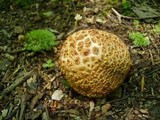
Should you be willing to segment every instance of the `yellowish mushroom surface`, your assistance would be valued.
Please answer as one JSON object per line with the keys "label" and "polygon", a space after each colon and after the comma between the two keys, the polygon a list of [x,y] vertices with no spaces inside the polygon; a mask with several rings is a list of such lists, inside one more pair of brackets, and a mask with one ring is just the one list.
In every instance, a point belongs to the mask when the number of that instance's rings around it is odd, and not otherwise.
{"label": "yellowish mushroom surface", "polygon": [[73,89],[79,93],[85,96],[92,97],[101,97],[108,94],[113,91],[119,86],[120,86],[126,77],[130,69],[131,65],[130,52],[129,54],[128,48],[122,41],[122,40],[115,35],[111,33],[108,33],[104,31],[96,29],[87,29],[85,30],[80,30],[68,36],[64,42],[61,48],[59,59],[59,63],[61,71],[64,75]]}

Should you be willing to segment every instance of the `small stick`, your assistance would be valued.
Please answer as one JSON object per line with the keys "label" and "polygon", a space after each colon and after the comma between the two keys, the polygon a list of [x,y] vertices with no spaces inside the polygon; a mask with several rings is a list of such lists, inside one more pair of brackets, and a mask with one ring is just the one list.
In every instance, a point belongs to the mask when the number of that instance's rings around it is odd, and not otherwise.
{"label": "small stick", "polygon": [[151,52],[151,50],[149,50],[150,57],[151,59],[152,65],[154,65],[153,56]]}
{"label": "small stick", "polygon": [[21,102],[22,100],[21,105],[21,109],[20,113],[19,120],[23,120],[24,118],[24,114],[27,102],[28,93],[24,93],[21,98]]}
{"label": "small stick", "polygon": [[158,48],[158,46],[157,46],[152,38],[150,38],[150,39],[158,53],[159,55],[160,51]]}
{"label": "small stick", "polygon": [[2,78],[2,82],[7,82],[16,75],[19,70],[20,70],[20,66],[18,65],[16,69],[12,72],[13,73],[7,76],[7,74],[4,74],[6,75]]}
{"label": "small stick", "polygon": [[14,89],[19,85],[23,83],[32,73],[32,71],[31,71],[27,73],[23,76],[17,79],[9,86],[3,90],[0,94],[0,100],[3,99],[3,98],[6,94],[10,92]]}
{"label": "small stick", "polygon": [[15,54],[20,53],[25,51],[25,49],[17,49],[19,50],[7,51],[0,51],[0,53],[6,53]]}
{"label": "small stick", "polygon": [[155,18],[159,18],[160,16],[159,15],[155,16],[150,16],[142,18],[135,17],[131,17],[122,15],[117,11],[113,8],[112,7],[112,11],[113,11],[116,16],[117,14],[117,17],[119,21],[120,24],[121,22],[121,18],[124,18],[133,20],[138,19],[136,20],[148,19]]}
{"label": "small stick", "polygon": [[49,117],[49,112],[47,106],[47,104],[45,104],[45,110],[46,116],[46,120],[51,120],[50,115]]}
{"label": "small stick", "polygon": [[124,97],[119,99],[109,101],[107,102],[112,103],[119,102],[125,100],[130,96],[128,95]]}
{"label": "small stick", "polygon": [[114,15],[117,15],[117,17],[120,24],[122,22],[121,18],[132,19],[140,19],[138,18],[130,17],[122,15],[117,11],[113,8],[112,7],[112,11],[116,14]]}
{"label": "small stick", "polygon": [[37,93],[33,98],[31,101],[30,108],[30,110],[33,110],[38,101],[43,97],[44,93],[45,92],[37,91]]}

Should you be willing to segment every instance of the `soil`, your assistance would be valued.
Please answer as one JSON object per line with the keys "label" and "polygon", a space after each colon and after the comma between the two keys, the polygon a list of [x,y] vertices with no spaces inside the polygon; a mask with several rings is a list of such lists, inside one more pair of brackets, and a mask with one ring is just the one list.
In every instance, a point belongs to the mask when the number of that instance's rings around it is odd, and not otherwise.
{"label": "soil", "polygon": [[[53,120],[160,120],[160,62],[160,34],[151,32],[154,27],[154,24],[148,23],[141,21],[137,28],[133,23],[134,19],[124,18],[118,19],[118,16],[109,8],[114,7],[103,2],[99,2],[95,3],[91,1],[82,2],[78,1],[72,2],[62,2],[56,3],[49,1],[44,1],[42,2],[36,2],[26,8],[23,6],[10,5],[8,9],[1,11],[0,18],[0,82],[0,88],[1,92],[0,101],[0,106],[1,114],[0,119],[9,120],[24,120],[34,119]],[[96,28],[113,33],[120,37],[129,48],[133,64],[132,68],[123,85],[114,92],[102,98],[88,98],[77,93],[68,86],[64,77],[61,75],[57,61],[58,57],[59,47],[64,41],[66,36],[77,30],[88,28]],[[35,29],[49,29],[57,35],[60,44],[50,51],[45,51],[36,53],[22,50],[24,43],[24,37],[26,33]],[[129,33],[134,31],[138,31],[142,33],[146,33],[150,41],[150,45],[143,47],[135,47],[133,43],[129,38]],[[49,59],[52,59],[54,63],[54,67],[50,68],[45,68],[41,66]],[[57,90],[62,92],[59,100],[53,100],[52,96]],[[74,19],[77,14],[79,14],[83,17],[79,20]]]}

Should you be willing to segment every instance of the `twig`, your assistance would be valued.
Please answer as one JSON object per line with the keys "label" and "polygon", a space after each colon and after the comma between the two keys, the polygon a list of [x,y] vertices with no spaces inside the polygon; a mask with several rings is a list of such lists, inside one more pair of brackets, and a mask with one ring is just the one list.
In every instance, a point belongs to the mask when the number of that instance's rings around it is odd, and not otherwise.
{"label": "twig", "polygon": [[19,50],[7,51],[0,51],[0,53],[7,53],[14,54],[18,53],[23,52],[26,50],[24,49],[17,49]]}
{"label": "twig", "polygon": [[140,19],[138,18],[130,17],[122,15],[117,11],[113,8],[112,7],[112,11],[113,11],[116,16],[117,14],[117,17],[120,24],[122,22],[121,18],[132,19]]}
{"label": "twig", "polygon": [[153,2],[155,6],[158,6],[154,0],[151,1]]}
{"label": "twig", "polygon": [[43,91],[42,94],[39,90],[37,93],[38,94],[34,96],[31,102],[30,106],[30,110],[33,110],[38,101],[39,100],[43,97],[44,93]]}
{"label": "twig", "polygon": [[10,92],[14,89],[19,85],[23,83],[25,80],[26,82],[26,80],[32,73],[32,71],[31,71],[27,73],[23,76],[15,80],[14,83],[13,83],[2,91],[0,94],[0,100],[3,99],[3,98],[6,94]]}
{"label": "twig", "polygon": [[153,56],[150,49],[149,50],[150,57],[151,59],[152,65],[154,65]]}
{"label": "twig", "polygon": [[118,99],[110,101],[107,102],[112,103],[122,101],[128,98],[129,96],[128,94],[128,96]]}
{"label": "twig", "polygon": [[150,39],[158,53],[159,54],[160,54],[160,50],[158,48],[158,46],[157,46],[152,38],[150,38]]}
{"label": "twig", "polygon": [[49,112],[47,106],[47,104],[45,104],[45,110],[46,116],[46,120],[51,120],[50,115],[49,117]]}
{"label": "twig", "polygon": [[9,113],[8,111],[6,118],[5,116],[5,120],[11,120],[15,114],[19,111],[20,104],[20,100],[19,99],[17,105],[13,107],[12,105],[9,105]]}
{"label": "twig", "polygon": [[21,101],[21,109],[20,113],[19,120],[23,120],[24,118],[24,114],[27,102],[28,93],[24,93],[22,96]]}
{"label": "twig", "polygon": [[142,18],[144,17],[140,18],[136,17],[131,17],[122,15],[117,11],[113,8],[112,7],[112,11],[113,11],[116,16],[117,14],[117,17],[120,24],[122,20],[120,19],[125,18],[126,19],[137,20],[135,19],[140,20],[145,19],[158,18],[160,17],[159,15],[157,16],[152,16],[146,17]]}
{"label": "twig", "polygon": [[13,74],[8,75],[9,73],[7,71],[4,77],[2,78],[2,82],[7,82],[17,74],[17,73],[20,69],[20,65],[18,65],[16,69],[14,69],[16,70],[11,73]]}
{"label": "twig", "polygon": [[[155,68],[151,71],[146,74],[147,75],[149,75],[156,72],[160,70],[160,67],[156,68]],[[153,65],[156,66],[158,65]],[[150,69],[152,69],[151,67]]]}
{"label": "twig", "polygon": [[56,78],[56,76],[55,76],[50,80],[49,80],[47,84],[43,87],[42,91],[46,90],[44,89],[49,89],[51,85],[51,84]]}
{"label": "twig", "polygon": [[160,96],[156,96],[148,95],[147,96],[143,96],[142,98],[149,99],[160,100]]}

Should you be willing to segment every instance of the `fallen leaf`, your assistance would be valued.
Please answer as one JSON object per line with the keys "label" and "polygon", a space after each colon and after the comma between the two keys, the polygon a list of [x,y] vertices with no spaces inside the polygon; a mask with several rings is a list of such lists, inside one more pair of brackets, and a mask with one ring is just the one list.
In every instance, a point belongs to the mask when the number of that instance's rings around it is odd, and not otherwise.
{"label": "fallen leaf", "polygon": [[93,101],[89,102],[90,109],[89,110],[91,113],[93,110],[95,105]]}
{"label": "fallen leaf", "polygon": [[108,104],[104,104],[102,107],[102,111],[105,115],[111,107],[111,104],[107,103]]}
{"label": "fallen leaf", "polygon": [[140,4],[139,6],[139,3],[136,7],[132,7],[133,12],[140,18],[144,19],[148,18],[152,18],[160,16],[159,15],[159,14],[156,10],[156,9],[151,8],[149,5],[145,4]]}
{"label": "fallen leaf", "polygon": [[1,111],[2,113],[2,117],[6,117],[8,112],[8,109],[5,109]]}
{"label": "fallen leaf", "polygon": [[56,100],[59,101],[63,98],[64,94],[63,94],[62,90],[57,90],[52,94],[52,98],[51,96],[52,100]]}
{"label": "fallen leaf", "polygon": [[148,114],[148,110],[146,109],[139,109],[139,112],[143,114]]}
{"label": "fallen leaf", "polygon": [[142,75],[141,84],[141,92],[145,91],[144,90],[145,80],[144,75]]}
{"label": "fallen leaf", "polygon": [[14,31],[15,33],[19,34],[23,32],[23,30],[24,32],[23,27],[19,26],[15,26]]}
{"label": "fallen leaf", "polygon": [[100,19],[102,18],[97,18],[96,21],[97,22],[101,24],[103,24],[107,21]]}
{"label": "fallen leaf", "polygon": [[89,104],[90,107],[89,112],[89,116],[88,114],[89,118],[90,120],[91,114],[95,106],[95,103],[92,101],[90,101]]}
{"label": "fallen leaf", "polygon": [[81,20],[82,18],[83,17],[79,14],[76,14],[75,18],[73,18],[77,21]]}

